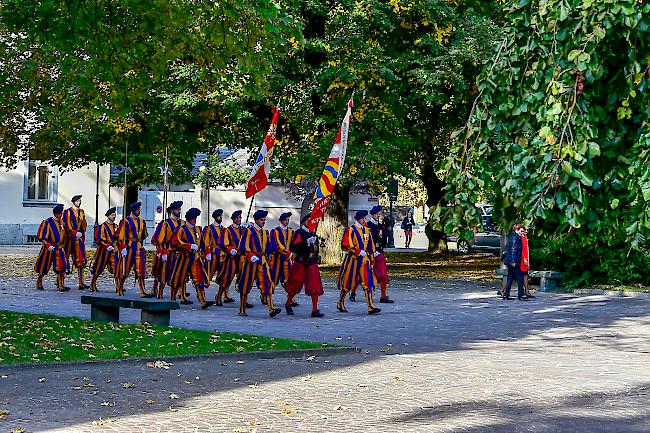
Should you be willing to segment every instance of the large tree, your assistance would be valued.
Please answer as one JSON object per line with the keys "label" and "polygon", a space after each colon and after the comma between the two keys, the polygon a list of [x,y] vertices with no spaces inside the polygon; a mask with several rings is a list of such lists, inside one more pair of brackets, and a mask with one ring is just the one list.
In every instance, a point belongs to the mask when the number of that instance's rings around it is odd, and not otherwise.
{"label": "large tree", "polygon": [[[268,76],[273,64],[294,49],[291,40],[300,37],[299,24],[291,17],[291,1],[260,1],[253,4],[240,0],[214,1],[132,0],[114,2],[109,0],[83,1],[44,0],[37,2],[2,0],[0,4],[0,52],[2,56],[0,76],[0,163],[9,167],[34,147],[63,168],[90,162],[122,164],[125,159],[126,143],[129,150],[130,182],[138,184],[160,181],[160,166],[165,147],[169,147],[171,160],[177,174],[188,173],[196,152],[228,142],[233,136],[230,126],[238,113],[229,102],[233,95],[257,95],[268,91]],[[188,179],[181,175],[174,180],[181,182]]]}
{"label": "large tree", "polygon": [[[395,176],[421,180],[427,189],[429,206],[441,200],[444,180],[439,171],[441,162],[448,153],[450,132],[462,125],[474,98],[474,81],[484,62],[492,56],[498,29],[489,17],[498,11],[498,2],[451,2],[444,0],[385,1],[369,0],[316,1],[300,1],[300,10],[304,40],[301,50],[278,66],[272,77],[272,85],[281,96],[280,102],[286,124],[282,126],[281,140],[276,149],[281,165],[274,175],[289,180],[299,175],[304,179],[318,179],[340,124],[349,96],[356,90],[346,166],[334,192],[339,202],[345,202],[352,184],[368,181],[367,187],[374,192],[382,192],[390,179]],[[275,101],[260,100],[247,105],[253,112],[261,106]],[[333,205],[339,219],[345,223],[345,206]]]}
{"label": "large tree", "polygon": [[[594,268],[602,265],[608,256],[626,256],[632,247],[642,245],[650,232],[650,93],[648,89],[650,70],[650,5],[633,0],[583,1],[550,0],[540,1],[522,0],[509,7],[505,36],[496,55],[479,80],[479,94],[473,111],[446,165],[448,173],[447,200],[450,206],[438,209],[447,230],[457,230],[474,226],[479,219],[474,204],[485,191],[491,191],[504,228],[515,220],[532,222],[538,234],[547,233],[550,240],[562,238],[574,246],[573,251],[587,251],[583,268]],[[556,265],[565,266],[560,259]]]}

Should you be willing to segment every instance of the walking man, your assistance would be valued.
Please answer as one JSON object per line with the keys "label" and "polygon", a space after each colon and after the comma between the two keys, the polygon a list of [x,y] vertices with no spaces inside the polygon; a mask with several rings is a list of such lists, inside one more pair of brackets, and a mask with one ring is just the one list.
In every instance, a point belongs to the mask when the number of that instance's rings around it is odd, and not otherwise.
{"label": "walking man", "polygon": [[116,241],[117,225],[115,222],[117,216],[115,207],[108,210],[105,214],[108,220],[96,227],[94,236],[97,247],[93,260],[92,267],[92,277],[90,286],[90,290],[94,292],[98,292],[97,285],[97,281],[107,266],[109,273],[114,275],[118,265],[120,255],[116,248]]}
{"label": "walking man", "polygon": [[337,282],[340,293],[337,309],[341,312],[348,312],[345,306],[345,298],[347,293],[355,289],[360,283],[364,291],[368,309],[368,314],[377,314],[382,310],[374,306],[372,298],[372,293],[376,285],[376,278],[372,269],[374,259],[375,247],[369,230],[365,225],[368,212],[364,210],[356,212],[355,217],[356,222],[345,230],[342,240],[341,247],[346,254],[337,277]]}
{"label": "walking man", "polygon": [[310,231],[305,225],[311,214],[308,214],[301,219],[301,226],[294,236],[290,247],[295,259],[284,288],[287,293],[287,300],[285,304],[285,308],[288,315],[294,315],[293,307],[296,305],[294,298],[305,286],[305,294],[311,297],[312,303],[312,308],[311,317],[317,318],[324,317],[324,314],[319,311],[318,304],[319,298],[324,292],[318,263],[319,259],[319,244],[318,239],[315,233]]}
{"label": "walking man", "polygon": [[152,236],[151,242],[156,248],[156,252],[152,269],[152,273],[154,282],[152,294],[159,299],[163,299],[164,288],[168,281],[171,275],[175,253],[171,246],[172,238],[175,232],[182,226],[183,222],[180,217],[183,201],[173,201],[168,208],[168,217],[158,224]]}
{"label": "walking man", "polygon": [[[231,214],[232,224],[224,230],[220,239],[220,246],[225,255],[224,263],[222,269],[217,278],[219,285],[219,290],[216,296],[215,301],[217,306],[221,306],[225,303],[230,303],[235,301],[228,294],[228,290],[234,278],[237,276],[238,280],[242,267],[243,257],[239,250],[242,232],[241,222],[242,216],[242,210],[237,210]],[[250,304],[246,307],[251,308]]]}
{"label": "walking man", "polygon": [[125,296],[124,285],[132,269],[139,286],[141,298],[150,298],[154,295],[147,293],[145,289],[146,267],[146,256],[143,244],[148,235],[145,220],[140,217],[141,209],[141,202],[135,202],[130,205],[130,215],[122,220],[118,228],[117,240],[120,246],[120,253],[122,257],[122,266],[118,267],[118,271],[116,277],[116,292],[118,296]]}
{"label": "walking man", "polygon": [[214,305],[214,301],[207,301],[205,295],[205,290],[210,284],[203,255],[204,248],[201,227],[196,225],[197,219],[201,212],[196,208],[190,208],[185,215],[185,223],[175,232],[172,243],[176,253],[170,284],[172,292],[172,300],[179,294],[181,299],[180,304],[190,304],[186,297],[185,288],[188,279],[191,279],[195,287],[197,296],[202,309],[206,309],[212,305]]}
{"label": "walking man", "polygon": [[84,281],[84,269],[87,263],[85,244],[85,232],[87,228],[87,223],[83,209],[80,208],[82,195],[76,195],[71,198],[73,206],[67,209],[63,213],[62,219],[66,234],[65,246],[66,258],[69,263],[77,268],[78,276],[78,284],[79,290],[84,290],[89,288]]}
{"label": "walking man", "polygon": [[[271,265],[271,274],[274,286],[275,288],[280,282],[284,286],[289,276],[293,261],[292,254],[290,248],[294,235],[294,230],[288,227],[292,213],[287,212],[280,215],[279,221],[280,225],[272,229],[270,233],[272,248]],[[264,299],[261,300],[266,303]]]}
{"label": "walking man", "polygon": [[60,293],[69,290],[65,285],[65,278],[66,272],[69,266],[64,246],[66,233],[62,223],[63,205],[58,203],[53,209],[53,216],[46,219],[41,223],[37,234],[39,241],[43,243],[35,264],[35,271],[38,275],[36,285],[37,290],[44,290],[43,283],[43,277],[48,273],[50,266],[57,276],[56,285]]}
{"label": "walking man", "polygon": [[274,317],[280,313],[281,309],[274,307],[273,300],[273,292],[274,286],[272,281],[268,259],[271,253],[271,244],[268,231],[264,229],[266,219],[268,212],[264,210],[257,210],[253,216],[255,223],[250,227],[243,231],[239,247],[241,253],[245,258],[238,284],[238,290],[240,294],[240,303],[239,316],[247,316],[246,309],[248,304],[247,297],[252,288],[254,282],[260,290],[261,295],[266,301],[268,308],[270,317]]}
{"label": "walking man", "polygon": [[220,270],[221,271],[225,256],[220,247],[220,242],[224,229],[222,225],[223,215],[223,209],[217,209],[212,213],[213,223],[203,229],[203,243],[205,250],[209,281],[212,281],[215,275],[219,275]]}

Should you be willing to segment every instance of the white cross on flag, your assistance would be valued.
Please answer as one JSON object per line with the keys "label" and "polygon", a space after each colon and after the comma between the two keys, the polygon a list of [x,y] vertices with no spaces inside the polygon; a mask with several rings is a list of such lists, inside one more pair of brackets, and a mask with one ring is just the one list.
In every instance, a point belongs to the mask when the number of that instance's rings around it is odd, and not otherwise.
{"label": "white cross on flag", "polygon": [[245,196],[249,198],[264,189],[268,183],[270,172],[270,167],[272,158],[279,113],[278,108],[273,108],[273,117],[269,128],[261,147],[260,153],[257,158],[252,168],[251,175],[248,181]]}

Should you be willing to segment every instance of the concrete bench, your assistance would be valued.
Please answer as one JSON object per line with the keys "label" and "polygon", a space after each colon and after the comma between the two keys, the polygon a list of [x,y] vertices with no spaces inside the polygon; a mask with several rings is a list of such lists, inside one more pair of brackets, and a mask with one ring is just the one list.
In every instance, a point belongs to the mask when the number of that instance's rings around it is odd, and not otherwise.
{"label": "concrete bench", "polygon": [[181,308],[177,301],[169,301],[154,299],[131,298],[114,296],[90,295],[81,295],[81,303],[91,305],[91,321],[98,321],[119,323],[119,308],[141,309],[141,323],[147,322],[153,325],[169,326],[170,322],[170,311]]}
{"label": "concrete bench", "polygon": [[[566,291],[559,283],[563,275],[561,272],[549,271],[534,271],[532,270],[528,272],[530,278],[540,278],[540,292]],[[496,272],[497,277],[502,277],[502,286],[506,285],[508,272],[506,268],[498,268]]]}

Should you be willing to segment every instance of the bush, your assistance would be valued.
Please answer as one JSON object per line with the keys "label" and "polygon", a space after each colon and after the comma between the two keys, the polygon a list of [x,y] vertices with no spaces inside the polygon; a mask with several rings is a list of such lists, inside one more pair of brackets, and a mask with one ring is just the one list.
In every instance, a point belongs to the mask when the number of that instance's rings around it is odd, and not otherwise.
{"label": "bush", "polygon": [[544,236],[530,239],[531,257],[532,267],[537,270],[551,270],[564,272],[564,285],[569,288],[583,288],[598,284],[625,284],[638,283],[646,285],[650,284],[650,275],[647,271],[650,267],[650,250],[646,244],[640,249],[632,248],[622,235],[620,239],[615,239],[605,242],[601,239],[585,238],[579,239],[571,234],[567,234],[560,237]]}

